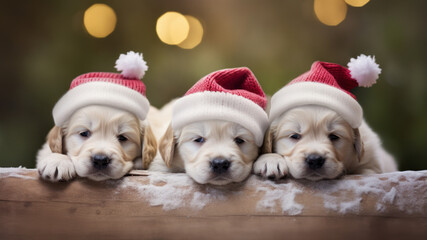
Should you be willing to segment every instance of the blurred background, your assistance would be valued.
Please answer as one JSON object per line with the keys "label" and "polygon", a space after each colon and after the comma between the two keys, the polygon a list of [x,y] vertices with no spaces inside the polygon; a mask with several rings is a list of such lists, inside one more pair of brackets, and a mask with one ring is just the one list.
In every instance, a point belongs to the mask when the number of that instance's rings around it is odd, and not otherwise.
{"label": "blurred background", "polygon": [[368,89],[357,89],[355,93],[364,110],[366,120],[381,136],[385,146],[398,160],[400,170],[416,170],[427,169],[427,159],[423,151],[427,149],[427,13],[427,0],[299,0],[165,0],[67,1],[45,0],[41,1],[2,1],[0,9],[0,47],[1,51],[0,108],[0,167],[14,166],[34,167],[36,154],[53,124],[51,111],[55,103],[68,89],[72,79],[83,73],[94,71],[115,72],[114,64],[119,55],[130,50],[142,52],[149,68],[143,80],[147,88],[147,97],[152,105],[160,107],[173,98],[181,96],[199,79],[210,72],[224,68],[247,66],[254,72],[266,93],[271,95],[291,80],[309,69],[313,61],[320,60],[346,65],[350,58],[363,53],[375,56],[383,71],[377,84]]}

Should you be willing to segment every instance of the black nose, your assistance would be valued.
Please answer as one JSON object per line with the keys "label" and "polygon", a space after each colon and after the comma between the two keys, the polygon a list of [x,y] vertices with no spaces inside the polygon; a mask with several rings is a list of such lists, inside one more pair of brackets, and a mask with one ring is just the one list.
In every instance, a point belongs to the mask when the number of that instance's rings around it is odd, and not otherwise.
{"label": "black nose", "polygon": [[227,159],[221,158],[216,158],[211,161],[211,167],[214,173],[219,174],[223,173],[227,171],[231,164]]}
{"label": "black nose", "polygon": [[101,170],[107,168],[111,161],[111,160],[108,156],[101,154],[97,155],[92,156],[93,167],[96,169]]}
{"label": "black nose", "polygon": [[326,159],[323,157],[319,155],[315,154],[311,154],[306,157],[306,163],[307,163],[309,168],[313,170],[315,170],[321,168],[323,166]]}

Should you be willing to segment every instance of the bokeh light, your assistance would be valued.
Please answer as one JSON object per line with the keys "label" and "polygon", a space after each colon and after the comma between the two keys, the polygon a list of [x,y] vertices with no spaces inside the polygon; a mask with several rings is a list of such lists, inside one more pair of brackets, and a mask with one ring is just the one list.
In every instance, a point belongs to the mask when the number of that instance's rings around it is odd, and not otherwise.
{"label": "bokeh light", "polygon": [[345,2],[351,6],[356,7],[361,7],[368,3],[371,0],[345,0]]}
{"label": "bokeh light", "polygon": [[84,25],[89,34],[94,37],[99,38],[104,38],[111,34],[114,30],[116,25],[117,19],[115,12],[112,8],[105,4],[94,4],[85,11],[84,16]]}
{"label": "bokeh light", "polygon": [[326,25],[331,26],[335,26],[339,24],[345,19],[347,11],[347,6],[343,0],[315,0],[314,3],[314,9],[316,16],[319,20],[321,22]]}
{"label": "bokeh light", "polygon": [[158,21],[157,19],[156,30],[157,34],[161,41],[167,44],[171,45],[175,45],[179,44],[184,41],[187,37],[189,32],[190,26],[185,16],[177,12],[167,12],[159,17]]}
{"label": "bokeh light", "polygon": [[180,47],[184,49],[191,49],[199,45],[202,40],[203,36],[203,29],[202,25],[198,19],[192,16],[186,15],[185,16],[189,24],[190,28],[187,38],[182,42],[177,45]]}

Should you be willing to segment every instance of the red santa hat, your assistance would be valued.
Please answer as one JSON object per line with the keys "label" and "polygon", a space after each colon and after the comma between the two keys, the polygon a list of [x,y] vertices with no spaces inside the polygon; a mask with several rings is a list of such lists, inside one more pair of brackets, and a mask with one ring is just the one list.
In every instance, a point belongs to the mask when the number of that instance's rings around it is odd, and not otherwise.
{"label": "red santa hat", "polygon": [[268,117],[265,111],[266,103],[266,97],[261,87],[252,72],[246,66],[241,68],[227,69],[217,71],[209,74],[200,80],[182,97],[175,102],[173,107],[172,124],[173,129],[179,129],[190,123],[201,121],[214,120],[223,120],[237,123],[249,130],[255,136],[257,146],[262,146],[264,134],[268,126]]}
{"label": "red santa hat", "polygon": [[375,57],[367,56],[362,54],[355,59],[353,57],[348,64],[348,69],[335,63],[320,62],[318,61],[313,63],[311,70],[298,77],[274,94],[271,101],[270,123],[290,109],[306,105],[320,105],[332,109],[343,117],[353,128],[357,128],[361,125],[363,118],[363,111],[356,98],[350,91],[357,86],[368,87],[376,83],[381,70],[375,61]]}
{"label": "red santa hat", "polygon": [[145,84],[140,80],[144,75],[148,68],[145,61],[143,60],[142,53],[136,53],[131,51],[126,54],[121,54],[116,62],[115,68],[123,73],[117,73],[97,72],[87,73],[79,76],[71,82],[70,90],[62,96],[53,109],[53,116],[55,125],[62,126],[71,116],[74,112],[83,107],[94,105],[99,105],[108,106],[124,110],[132,113],[140,119],[145,120],[149,107],[149,102],[145,95]]}

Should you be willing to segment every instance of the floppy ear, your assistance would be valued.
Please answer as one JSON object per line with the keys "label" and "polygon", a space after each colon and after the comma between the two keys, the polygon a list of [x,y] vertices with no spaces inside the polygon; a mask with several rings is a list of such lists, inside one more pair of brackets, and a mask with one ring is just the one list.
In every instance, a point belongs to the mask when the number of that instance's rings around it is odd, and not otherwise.
{"label": "floppy ear", "polygon": [[56,153],[65,154],[65,151],[63,141],[64,140],[63,135],[62,128],[57,126],[54,126],[50,131],[47,136],[47,141],[52,153]]}
{"label": "floppy ear", "polygon": [[269,127],[266,132],[264,137],[264,141],[263,144],[261,148],[261,152],[262,154],[267,153],[272,153],[273,151],[273,130]]}
{"label": "floppy ear", "polygon": [[364,153],[364,147],[363,143],[361,139],[360,132],[358,128],[355,129],[353,129],[354,133],[354,143],[353,145],[355,150],[357,154],[357,157],[359,161],[359,163]]}
{"label": "floppy ear", "polygon": [[171,124],[170,124],[164,135],[162,137],[159,144],[159,150],[162,157],[167,167],[171,167],[171,162],[174,156],[174,152],[176,143],[176,141],[174,137],[173,130]]}
{"label": "floppy ear", "polygon": [[149,124],[147,122],[144,127],[142,131],[143,132],[142,157],[143,165],[143,169],[148,169],[149,166],[155,157],[157,152],[157,142],[152,130]]}

